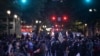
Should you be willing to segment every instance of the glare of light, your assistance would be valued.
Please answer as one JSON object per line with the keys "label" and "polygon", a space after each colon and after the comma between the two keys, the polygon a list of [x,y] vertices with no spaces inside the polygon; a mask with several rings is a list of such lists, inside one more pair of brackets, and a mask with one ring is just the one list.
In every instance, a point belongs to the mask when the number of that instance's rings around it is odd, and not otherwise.
{"label": "glare of light", "polygon": [[35,21],[36,25],[39,21],[37,20]]}
{"label": "glare of light", "polygon": [[87,26],[87,24],[84,25]]}
{"label": "glare of light", "polygon": [[11,11],[9,10],[7,10],[7,14],[10,15],[11,13]]}
{"label": "glare of light", "polygon": [[21,0],[22,3],[26,3],[28,1],[26,0]]}
{"label": "glare of light", "polygon": [[62,18],[65,20],[67,20],[67,17],[65,16]]}
{"label": "glare of light", "polygon": [[14,17],[15,18],[19,17],[15,14]]}
{"label": "glare of light", "polygon": [[90,0],[84,0],[88,3],[90,3],[92,1]]}
{"label": "glare of light", "polygon": [[41,27],[45,28],[48,26],[44,25]]}
{"label": "glare of light", "polygon": [[52,20],[55,20],[57,18],[54,16],[53,15]]}
{"label": "glare of light", "polygon": [[90,9],[89,8],[89,12],[92,12],[94,10]]}

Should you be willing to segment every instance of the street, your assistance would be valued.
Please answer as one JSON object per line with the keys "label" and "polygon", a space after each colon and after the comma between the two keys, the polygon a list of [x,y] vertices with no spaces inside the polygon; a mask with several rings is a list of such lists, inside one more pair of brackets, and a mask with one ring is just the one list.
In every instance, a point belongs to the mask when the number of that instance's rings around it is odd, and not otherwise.
{"label": "street", "polygon": [[100,0],[0,0],[0,56],[100,56]]}

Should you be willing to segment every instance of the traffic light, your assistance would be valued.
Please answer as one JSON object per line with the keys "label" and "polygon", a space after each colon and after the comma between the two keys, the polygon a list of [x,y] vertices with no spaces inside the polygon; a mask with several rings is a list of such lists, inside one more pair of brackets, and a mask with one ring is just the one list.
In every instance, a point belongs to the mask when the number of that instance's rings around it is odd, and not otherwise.
{"label": "traffic light", "polygon": [[65,21],[69,18],[67,16],[63,16],[63,20]]}
{"label": "traffic light", "polygon": [[56,17],[54,16],[52,16],[52,20],[55,21],[56,19]]}

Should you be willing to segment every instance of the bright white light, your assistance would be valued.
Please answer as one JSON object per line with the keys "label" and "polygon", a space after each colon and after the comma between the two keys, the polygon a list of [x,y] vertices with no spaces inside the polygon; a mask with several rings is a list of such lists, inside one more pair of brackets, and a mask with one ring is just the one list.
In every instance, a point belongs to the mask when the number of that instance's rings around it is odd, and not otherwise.
{"label": "bright white light", "polygon": [[94,10],[90,9],[89,8],[89,12],[92,12]]}
{"label": "bright white light", "polygon": [[11,13],[11,11],[9,10],[7,10],[7,14],[10,15]]}
{"label": "bright white light", "polygon": [[19,17],[15,14],[14,17],[15,18]]}
{"label": "bright white light", "polygon": [[84,25],[87,26],[87,24]]}
{"label": "bright white light", "polygon": [[41,27],[45,28],[48,26],[44,25]]}
{"label": "bright white light", "polygon": [[36,25],[39,21],[37,20],[35,21]]}

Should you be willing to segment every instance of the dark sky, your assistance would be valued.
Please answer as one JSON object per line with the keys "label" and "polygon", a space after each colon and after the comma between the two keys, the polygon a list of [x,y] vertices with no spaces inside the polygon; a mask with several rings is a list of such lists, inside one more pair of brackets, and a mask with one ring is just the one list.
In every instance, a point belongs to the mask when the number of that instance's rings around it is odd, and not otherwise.
{"label": "dark sky", "polygon": [[[58,16],[60,16],[64,14],[68,15],[71,19],[78,19],[83,20],[83,19],[88,17],[89,12],[88,11],[89,8],[91,8],[95,9],[93,8],[97,9],[96,15],[94,16],[98,17],[99,20],[100,16],[99,18],[100,12],[100,0],[92,0],[94,1],[89,4],[85,3],[84,0],[63,0],[63,2],[62,3],[58,1],[47,0],[47,1],[42,3],[38,1],[41,1],[39,0],[27,0],[30,1],[28,5],[27,6],[26,5],[24,9],[20,9],[20,6],[14,2],[16,1],[14,0],[0,0],[0,14],[4,14],[4,13],[7,9],[11,9],[13,12],[18,14],[19,15],[25,20],[29,22],[33,21],[32,20],[32,19],[37,18],[43,19],[47,17],[50,18],[51,15],[56,14]],[[42,1],[44,0],[40,0]]]}

